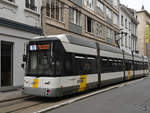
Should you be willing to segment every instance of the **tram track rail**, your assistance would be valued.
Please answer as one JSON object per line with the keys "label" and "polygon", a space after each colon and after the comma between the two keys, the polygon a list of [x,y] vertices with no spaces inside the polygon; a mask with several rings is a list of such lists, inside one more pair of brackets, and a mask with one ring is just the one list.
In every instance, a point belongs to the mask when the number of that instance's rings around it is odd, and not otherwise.
{"label": "tram track rail", "polygon": [[10,99],[4,100],[0,102],[0,108],[11,105],[17,104],[23,102],[28,100],[26,99],[32,99],[34,97],[32,96],[25,96],[27,97],[22,97]]}
{"label": "tram track rail", "polygon": [[11,99],[10,101],[10,99],[6,101],[6,100],[2,102],[4,103],[0,103],[0,113],[15,113],[16,111],[23,110],[27,108],[29,108],[33,106],[40,105],[38,104],[44,103],[39,101],[34,101],[32,100],[36,100],[37,97],[33,96],[26,96],[28,97],[21,98],[17,98],[17,100]]}
{"label": "tram track rail", "polygon": [[21,99],[27,98],[32,96],[22,96],[20,97],[10,98],[8,99],[0,100],[0,103],[8,102],[11,101]]}

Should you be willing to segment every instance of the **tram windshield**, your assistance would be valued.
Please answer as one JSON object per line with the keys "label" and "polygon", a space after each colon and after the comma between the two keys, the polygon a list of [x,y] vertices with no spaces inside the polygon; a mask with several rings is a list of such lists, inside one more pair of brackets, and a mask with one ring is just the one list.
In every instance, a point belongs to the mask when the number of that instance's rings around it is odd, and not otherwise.
{"label": "tram windshield", "polygon": [[49,43],[51,44],[37,45],[39,44],[33,45],[29,45],[30,47],[29,46],[28,58],[26,72],[26,76],[30,76],[43,77],[54,77],[59,75],[60,77],[62,70],[62,63],[61,56],[62,56],[60,51],[58,50],[61,50],[59,46],[61,45],[56,43],[54,44],[56,45],[52,45],[55,43]]}

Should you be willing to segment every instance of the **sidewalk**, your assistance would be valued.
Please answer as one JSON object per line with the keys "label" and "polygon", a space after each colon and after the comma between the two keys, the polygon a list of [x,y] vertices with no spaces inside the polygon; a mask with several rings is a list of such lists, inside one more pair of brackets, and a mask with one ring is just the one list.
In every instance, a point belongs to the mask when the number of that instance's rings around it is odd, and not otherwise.
{"label": "sidewalk", "polygon": [[0,102],[7,100],[9,100],[17,98],[25,97],[26,96],[21,94],[21,89],[17,89],[19,90],[5,92],[0,92]]}

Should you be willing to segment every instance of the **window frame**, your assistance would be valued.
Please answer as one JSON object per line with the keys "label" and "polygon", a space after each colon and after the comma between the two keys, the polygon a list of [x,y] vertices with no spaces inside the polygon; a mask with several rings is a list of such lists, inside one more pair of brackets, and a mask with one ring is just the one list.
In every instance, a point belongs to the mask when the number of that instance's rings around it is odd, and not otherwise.
{"label": "window frame", "polygon": [[128,29],[127,24],[128,20],[127,22],[127,19],[125,19],[125,28]]}
{"label": "window frame", "polygon": [[[100,1],[102,0],[97,0],[97,14],[101,16],[104,16],[104,4]],[[100,7],[99,8],[99,6],[100,6]],[[102,7],[102,8],[101,9],[101,7]]]}
{"label": "window frame", "polygon": [[[86,27],[86,32],[93,34],[95,33],[95,29],[94,28],[95,26],[94,25],[95,21],[90,17],[86,16],[86,25],[85,23]],[[89,18],[91,22],[90,21],[90,26],[88,24],[88,20]],[[88,26],[89,26],[89,27],[88,27]],[[90,29],[89,28],[90,27]]]}
{"label": "window frame", "polygon": [[121,25],[124,26],[124,22],[123,15],[121,15]]}
{"label": "window frame", "polygon": [[9,2],[15,3],[15,0],[6,0]]}
{"label": "window frame", "polygon": [[84,5],[89,8],[89,9],[94,10],[94,0],[84,0]]}
{"label": "window frame", "polygon": [[65,4],[59,0],[46,0],[46,16],[50,18],[60,22],[64,22],[64,17],[65,13],[64,12],[64,8],[63,8]]}
{"label": "window frame", "polygon": [[35,11],[37,11],[37,7],[35,3],[36,0],[25,0],[25,8]]}
{"label": "window frame", "polygon": [[95,33],[97,36],[104,37],[104,25],[100,23],[96,22],[96,23],[95,27],[96,25],[95,29]]}
{"label": "window frame", "polygon": [[[119,19],[118,14],[117,16],[114,12],[113,14],[113,24],[118,25],[119,21]],[[116,21],[114,20],[117,19]]]}
{"label": "window frame", "polygon": [[106,17],[112,20],[112,12],[107,6],[106,9]]}
{"label": "window frame", "polygon": [[69,21],[74,24],[81,26],[81,13],[76,9],[70,7],[69,10]]}

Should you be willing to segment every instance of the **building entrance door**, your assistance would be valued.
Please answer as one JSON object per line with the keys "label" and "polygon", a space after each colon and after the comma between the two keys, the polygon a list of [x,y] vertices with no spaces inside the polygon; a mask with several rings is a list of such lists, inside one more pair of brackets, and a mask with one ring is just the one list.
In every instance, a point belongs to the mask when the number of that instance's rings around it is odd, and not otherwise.
{"label": "building entrance door", "polygon": [[11,86],[13,83],[13,43],[11,42],[1,41],[1,85],[2,87],[7,86]]}

